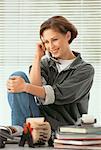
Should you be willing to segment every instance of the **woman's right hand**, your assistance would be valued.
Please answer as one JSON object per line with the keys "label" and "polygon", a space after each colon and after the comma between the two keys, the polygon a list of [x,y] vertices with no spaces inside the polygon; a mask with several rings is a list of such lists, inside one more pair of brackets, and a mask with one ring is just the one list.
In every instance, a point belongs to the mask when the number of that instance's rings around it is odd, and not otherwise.
{"label": "woman's right hand", "polygon": [[40,141],[43,142],[48,141],[51,135],[51,127],[49,123],[47,122],[40,123],[34,122],[33,127],[32,135],[33,141],[33,143],[36,143]]}
{"label": "woman's right hand", "polygon": [[42,42],[38,42],[40,43],[37,43],[36,48],[35,58],[38,58],[40,61],[41,59],[45,54],[45,48]]}

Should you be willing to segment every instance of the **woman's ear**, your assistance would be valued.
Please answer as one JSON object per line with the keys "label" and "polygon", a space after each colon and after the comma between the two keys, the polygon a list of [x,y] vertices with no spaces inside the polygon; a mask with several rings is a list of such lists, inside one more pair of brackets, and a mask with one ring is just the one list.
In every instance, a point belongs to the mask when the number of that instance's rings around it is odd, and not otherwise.
{"label": "woman's ear", "polygon": [[71,38],[71,32],[69,31],[67,31],[66,36],[68,42],[68,44]]}

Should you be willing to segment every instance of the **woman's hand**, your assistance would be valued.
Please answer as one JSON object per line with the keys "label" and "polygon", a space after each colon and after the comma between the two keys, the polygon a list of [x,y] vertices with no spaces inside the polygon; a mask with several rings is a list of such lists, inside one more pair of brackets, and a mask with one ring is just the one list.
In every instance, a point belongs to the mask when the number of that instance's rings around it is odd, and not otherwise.
{"label": "woman's hand", "polygon": [[51,133],[51,127],[49,123],[50,122],[44,122],[42,126],[43,134],[42,138],[41,139],[41,140],[46,141],[48,141],[50,139]]}
{"label": "woman's hand", "polygon": [[39,141],[46,142],[44,141],[48,141],[51,135],[51,127],[49,123],[47,122],[39,123],[35,122],[33,125],[33,129],[32,134],[33,142],[36,143]]}
{"label": "woman's hand", "polygon": [[7,88],[8,92],[16,93],[23,92],[24,92],[26,85],[26,81],[25,83],[24,79],[19,76],[11,76],[7,82]]}
{"label": "woman's hand", "polygon": [[41,59],[45,54],[45,48],[43,43],[42,42],[38,42],[40,43],[37,43],[36,48],[35,58],[38,58],[40,61]]}

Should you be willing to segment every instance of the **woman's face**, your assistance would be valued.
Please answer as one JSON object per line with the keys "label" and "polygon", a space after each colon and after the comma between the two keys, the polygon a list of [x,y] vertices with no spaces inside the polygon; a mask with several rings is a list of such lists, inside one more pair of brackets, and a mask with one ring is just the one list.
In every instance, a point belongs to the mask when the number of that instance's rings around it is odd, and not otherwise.
{"label": "woman's face", "polygon": [[68,31],[67,34],[61,34],[61,33],[56,31],[52,29],[48,29],[44,31],[42,37],[42,39],[46,48],[46,50],[48,50],[52,55],[54,57],[58,59],[58,58],[61,59],[66,59],[68,54],[69,43],[68,42],[70,38],[70,36],[69,36],[70,34],[68,36]]}

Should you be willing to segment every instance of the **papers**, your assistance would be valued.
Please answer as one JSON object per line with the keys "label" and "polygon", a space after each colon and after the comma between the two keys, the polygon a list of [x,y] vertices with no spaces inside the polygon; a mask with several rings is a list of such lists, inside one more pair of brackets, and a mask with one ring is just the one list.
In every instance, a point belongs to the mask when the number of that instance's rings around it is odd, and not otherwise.
{"label": "papers", "polygon": [[20,126],[0,126],[0,136],[8,139],[13,139],[11,140],[18,139],[15,137],[20,136],[21,136],[21,135],[23,131],[23,128]]}

